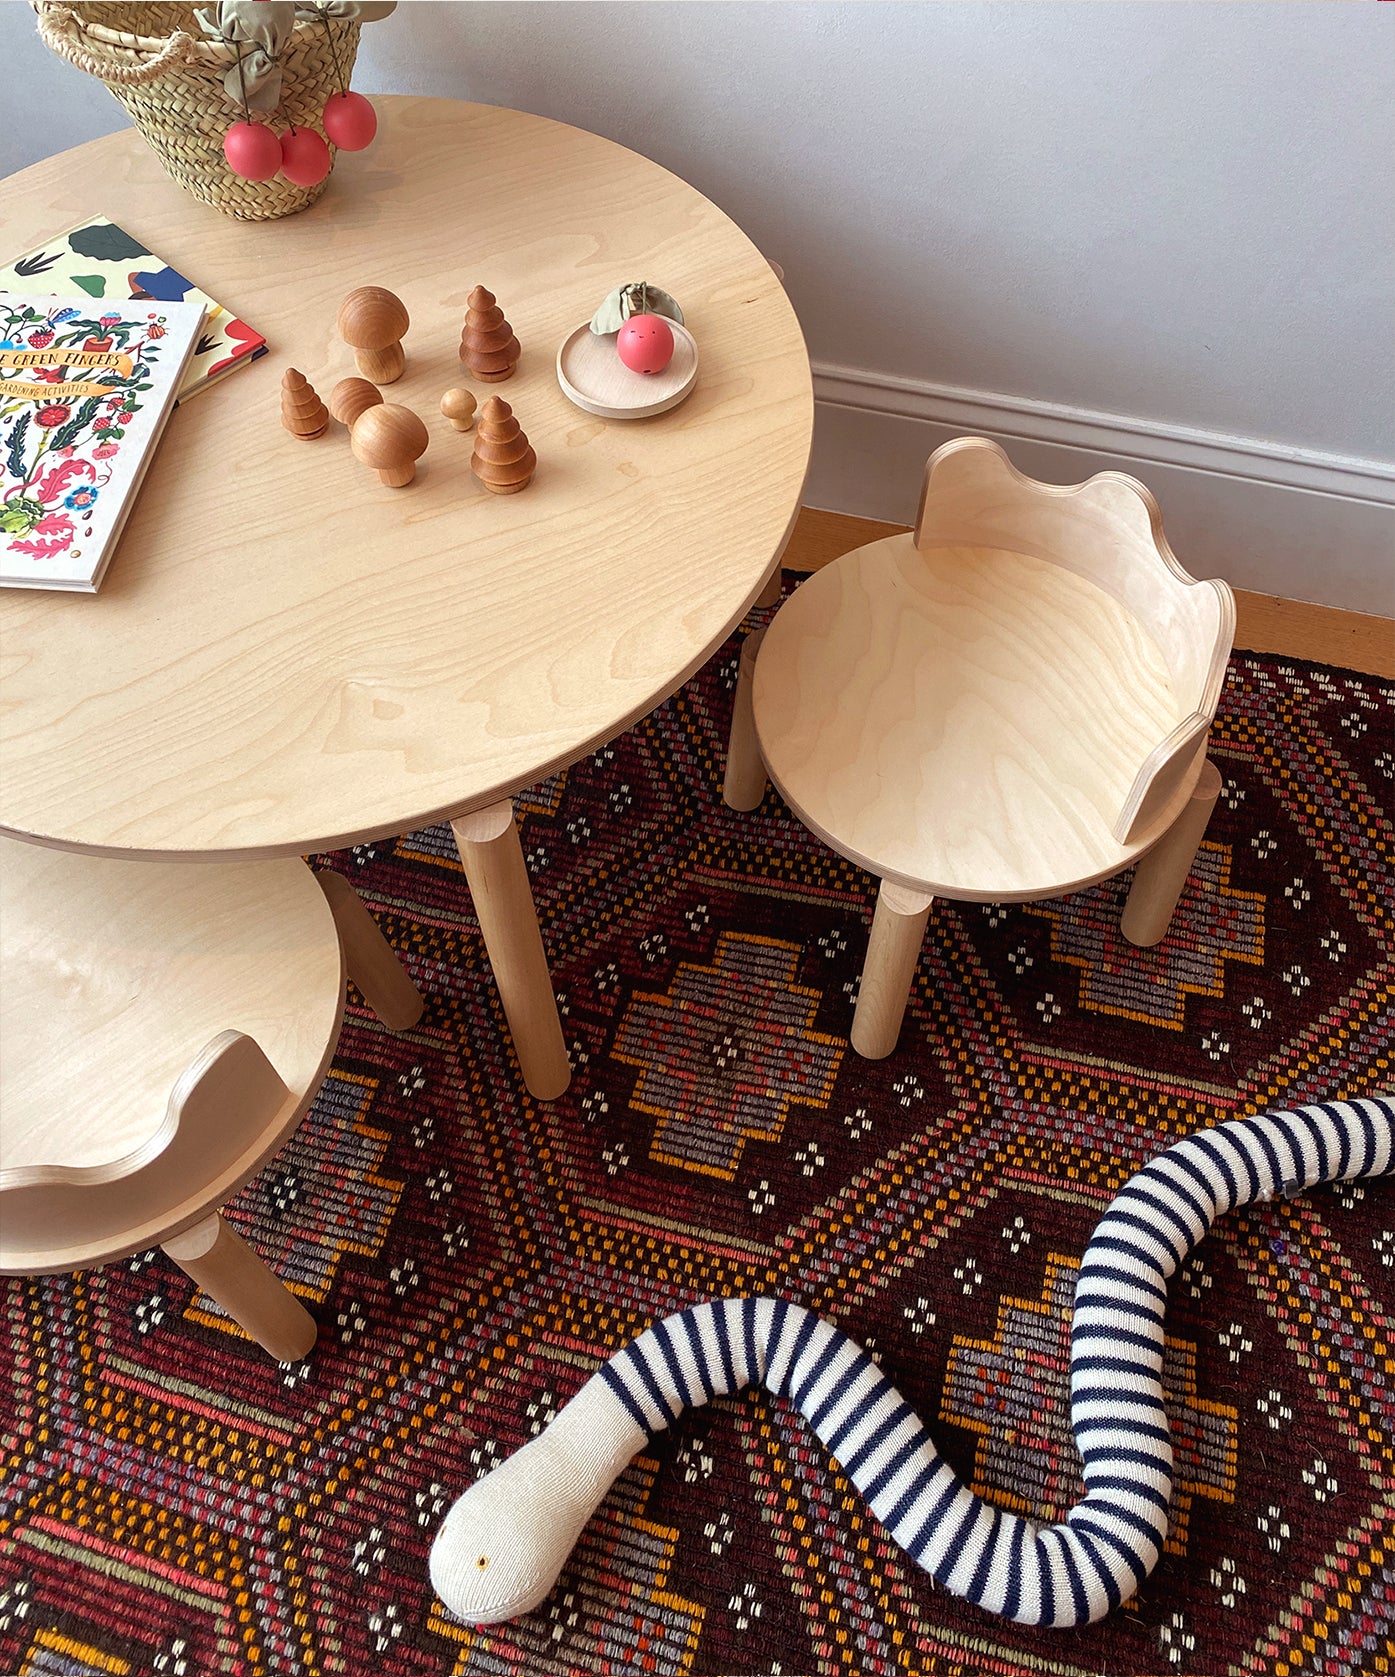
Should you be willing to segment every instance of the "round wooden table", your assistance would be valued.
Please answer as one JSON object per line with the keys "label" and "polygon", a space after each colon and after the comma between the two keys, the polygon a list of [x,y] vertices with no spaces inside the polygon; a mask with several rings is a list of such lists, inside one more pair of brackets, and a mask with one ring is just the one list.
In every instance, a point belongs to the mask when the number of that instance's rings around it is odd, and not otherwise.
{"label": "round wooden table", "polygon": [[[810,370],[796,315],[761,252],[716,206],[666,170],[600,137],[525,113],[437,100],[383,98],[375,147],[338,161],[329,192],[309,211],[269,223],[237,223],[184,195],[132,130],[91,142],[6,180],[6,244],[22,251],[101,211],[267,336],[271,354],[176,410],[97,596],[5,590],[0,607],[0,830],[43,843],[97,853],[218,861],[322,851],[452,820],[529,1088],[558,1094],[570,1075],[509,800],[512,794],[589,753],[649,712],[704,663],[768,583],[796,514],[813,432]],[[324,395],[355,366],[334,325],[342,296],[363,283],[388,286],[409,309],[406,374],[385,393],[425,419],[431,443],[411,487],[390,490],[353,458],[342,426],[305,443],[279,425],[279,379],[294,364]],[[678,409],[643,421],[603,421],[575,408],[557,387],[557,347],[616,284],[642,278],[678,296],[701,353],[698,387]],[[456,434],[438,411],[442,392],[457,383],[510,402],[539,456],[532,486],[511,497],[487,494],[468,469],[473,434]],[[467,297],[476,283],[494,291],[523,347],[515,375],[502,385],[474,384],[456,356]]]}

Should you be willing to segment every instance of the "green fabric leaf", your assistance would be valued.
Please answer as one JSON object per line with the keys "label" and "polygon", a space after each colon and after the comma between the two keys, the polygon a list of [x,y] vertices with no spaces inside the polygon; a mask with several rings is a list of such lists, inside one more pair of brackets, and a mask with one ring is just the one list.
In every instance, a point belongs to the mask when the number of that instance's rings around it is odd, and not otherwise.
{"label": "green fabric leaf", "polygon": [[590,330],[598,336],[618,332],[626,319],[633,315],[647,313],[664,316],[682,325],[683,315],[680,306],[670,294],[647,282],[629,282],[608,293],[590,322]]}
{"label": "green fabric leaf", "polygon": [[360,22],[377,21],[391,14],[396,8],[396,0],[320,0],[314,4],[297,3],[296,10],[299,16],[327,16],[345,20],[356,20]]}
{"label": "green fabric leaf", "polygon": [[220,0],[220,4],[196,10],[195,15],[205,33],[237,47],[238,58],[221,77],[229,99],[239,106],[245,101],[247,110],[264,114],[275,110],[281,101],[282,73],[279,58],[295,26],[295,7],[291,0]]}

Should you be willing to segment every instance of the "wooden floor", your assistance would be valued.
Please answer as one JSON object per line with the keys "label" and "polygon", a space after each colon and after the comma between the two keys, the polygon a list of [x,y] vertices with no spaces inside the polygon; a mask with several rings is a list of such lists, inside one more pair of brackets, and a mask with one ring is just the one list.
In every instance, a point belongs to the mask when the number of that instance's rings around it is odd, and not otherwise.
{"label": "wooden floor", "polygon": [[[1236,590],[1237,619],[1236,648],[1285,654],[1395,679],[1395,620],[1267,595]],[[785,568],[798,572],[813,571],[858,546],[902,531],[905,527],[807,507],[802,510],[784,557]]]}

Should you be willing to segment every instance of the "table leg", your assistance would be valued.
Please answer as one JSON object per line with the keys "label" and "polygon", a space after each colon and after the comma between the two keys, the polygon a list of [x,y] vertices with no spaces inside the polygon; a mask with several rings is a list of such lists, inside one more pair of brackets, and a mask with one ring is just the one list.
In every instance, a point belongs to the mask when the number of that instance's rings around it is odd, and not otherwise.
{"label": "table leg", "polygon": [[348,973],[368,1006],[389,1029],[401,1032],[418,1023],[424,1011],[424,1000],[361,898],[346,879],[330,870],[318,870],[316,876],[329,903],[344,950]]}
{"label": "table leg", "polygon": [[511,801],[506,800],[478,812],[454,819],[451,823],[526,1086],[536,1099],[549,1100],[560,1096],[570,1084],[571,1070]]}
{"label": "table leg", "polygon": [[746,812],[756,809],[763,799],[768,780],[756,736],[753,711],[753,678],[755,662],[765,630],[759,629],[749,633],[742,645],[728,745],[723,791],[724,801],[731,809]]}
{"label": "table leg", "polygon": [[[758,807],[764,796],[767,780],[756,737],[753,714],[752,693],[755,662],[765,630],[763,626],[748,633],[741,647],[729,737],[723,791],[724,802],[735,810],[748,812]],[[779,603],[782,594],[783,570],[778,564],[755,602],[755,609],[766,610]]]}

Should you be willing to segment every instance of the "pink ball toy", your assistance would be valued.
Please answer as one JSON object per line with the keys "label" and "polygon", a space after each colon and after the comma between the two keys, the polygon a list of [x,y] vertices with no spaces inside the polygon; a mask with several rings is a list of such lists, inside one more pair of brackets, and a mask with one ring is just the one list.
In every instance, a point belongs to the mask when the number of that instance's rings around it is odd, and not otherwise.
{"label": "pink ball toy", "polygon": [[375,137],[377,126],[376,112],[370,101],[362,95],[350,90],[332,94],[325,104],[321,119],[325,132],[333,143],[342,150],[354,152],[365,149]]}
{"label": "pink ball toy", "polygon": [[282,167],[281,143],[274,131],[263,123],[243,120],[236,123],[228,130],[223,143],[224,154],[231,171],[242,178],[255,181],[271,180]]}
{"label": "pink ball toy", "polygon": [[674,336],[668,321],[660,315],[640,314],[629,317],[620,329],[617,338],[617,353],[624,364],[633,371],[648,374],[660,373],[670,364],[674,351]]}
{"label": "pink ball toy", "polygon": [[281,170],[286,179],[299,186],[308,187],[316,185],[326,177],[330,170],[332,162],[328,147],[319,134],[308,128],[291,129],[281,137]]}

